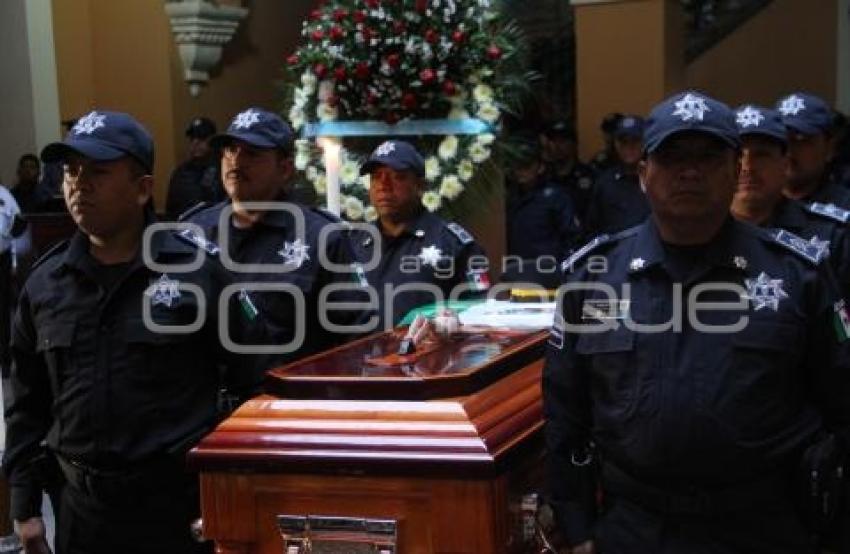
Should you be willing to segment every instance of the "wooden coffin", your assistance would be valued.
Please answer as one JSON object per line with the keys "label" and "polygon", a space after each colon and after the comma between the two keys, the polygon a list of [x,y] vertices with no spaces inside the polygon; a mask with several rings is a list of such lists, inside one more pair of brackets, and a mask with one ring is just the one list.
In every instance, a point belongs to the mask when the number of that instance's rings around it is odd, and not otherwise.
{"label": "wooden coffin", "polygon": [[377,335],[269,372],[269,394],[245,403],[190,453],[190,464],[201,473],[203,536],[215,540],[219,554],[259,554],[312,552],[463,553],[527,552],[531,543],[529,492],[539,487],[542,468],[542,409],[540,379],[545,332],[480,331],[425,348],[412,358],[396,358],[400,334]]}

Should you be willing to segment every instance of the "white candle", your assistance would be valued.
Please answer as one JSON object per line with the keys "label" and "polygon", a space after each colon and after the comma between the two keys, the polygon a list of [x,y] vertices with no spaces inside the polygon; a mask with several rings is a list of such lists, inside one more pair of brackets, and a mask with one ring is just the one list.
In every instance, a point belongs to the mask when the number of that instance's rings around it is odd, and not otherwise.
{"label": "white candle", "polygon": [[341,164],[340,156],[341,146],[339,139],[330,137],[320,137],[316,143],[322,148],[327,180],[326,193],[326,198],[327,202],[326,206],[329,211],[337,215],[341,214],[340,193],[340,182],[339,175]]}

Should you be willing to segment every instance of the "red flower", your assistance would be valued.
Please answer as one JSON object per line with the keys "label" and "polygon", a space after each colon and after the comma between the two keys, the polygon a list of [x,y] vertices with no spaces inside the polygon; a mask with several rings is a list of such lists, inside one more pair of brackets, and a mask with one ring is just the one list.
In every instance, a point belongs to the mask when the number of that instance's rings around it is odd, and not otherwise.
{"label": "red flower", "polygon": [[334,10],[333,15],[334,20],[338,22],[343,22],[348,16],[348,10],[341,8],[337,8],[339,9]]}
{"label": "red flower", "polygon": [[367,95],[366,101],[368,105],[373,105],[373,106],[377,104],[379,100],[379,96],[378,95],[375,91],[371,90],[370,90]]}
{"label": "red flower", "polygon": [[297,53],[294,53],[289,56],[286,59],[287,64],[292,65],[296,65],[299,63],[300,59]]}
{"label": "red flower", "polygon": [[416,0],[415,3],[415,8],[417,12],[423,13],[427,10],[429,2],[428,0]]}
{"label": "red flower", "polygon": [[455,84],[450,80],[446,80],[442,85],[443,91],[447,96],[453,96],[457,93],[457,88]]}
{"label": "red flower", "polygon": [[402,34],[405,32],[406,28],[404,21],[398,20],[397,20],[393,22],[393,32],[398,35]]}
{"label": "red flower", "polygon": [[322,10],[320,9],[313,9],[309,14],[309,19],[312,21],[317,21],[321,19],[322,15]]}
{"label": "red flower", "polygon": [[367,15],[364,11],[362,11],[358,10],[353,13],[353,19],[355,23],[360,24],[366,21]]}
{"label": "red flower", "polygon": [[401,62],[401,56],[397,53],[393,53],[388,55],[386,59],[387,63],[391,68],[396,69],[400,66]]}
{"label": "red flower", "polygon": [[378,8],[380,4],[380,0],[365,0],[365,5],[369,8],[373,9],[377,9]]}
{"label": "red flower", "polygon": [[437,77],[436,73],[433,69],[427,68],[421,71],[419,75],[421,80],[424,85],[430,85],[434,83]]}
{"label": "red flower", "polygon": [[424,37],[425,41],[432,44],[439,42],[439,34],[434,28],[430,28],[425,31]]}
{"label": "red flower", "polygon": [[407,110],[413,110],[417,107],[418,103],[417,97],[414,93],[410,92],[403,95],[402,100],[402,106]]}
{"label": "red flower", "polygon": [[327,97],[325,101],[328,105],[332,107],[336,107],[339,103],[339,97],[335,95],[332,94]]}
{"label": "red flower", "polygon": [[368,62],[361,61],[356,65],[355,70],[355,76],[361,80],[365,80],[369,78],[371,74],[370,68]]}
{"label": "red flower", "polygon": [[498,60],[502,57],[503,51],[495,44],[488,47],[486,53],[488,57],[492,60]]}
{"label": "red flower", "polygon": [[347,77],[347,72],[346,67],[341,65],[335,68],[334,73],[334,78],[338,81],[344,81]]}
{"label": "red flower", "polygon": [[362,35],[364,39],[364,41],[368,44],[372,38],[376,37],[376,33],[370,28],[368,27],[364,27],[362,31]]}
{"label": "red flower", "polygon": [[460,44],[464,42],[466,38],[466,36],[464,32],[457,30],[452,33],[452,39],[456,44]]}
{"label": "red flower", "polygon": [[345,36],[345,31],[339,26],[334,25],[330,30],[329,35],[330,39],[335,42],[339,42],[343,40]]}
{"label": "red flower", "polygon": [[327,74],[327,65],[320,63],[314,64],[313,70],[316,75],[319,79],[323,79]]}
{"label": "red flower", "polygon": [[398,122],[400,118],[398,114],[395,112],[388,112],[385,116],[385,121],[389,124],[394,124]]}
{"label": "red flower", "polygon": [[322,29],[318,29],[314,30],[311,35],[312,39],[317,42],[318,42],[322,41],[324,37],[324,33]]}

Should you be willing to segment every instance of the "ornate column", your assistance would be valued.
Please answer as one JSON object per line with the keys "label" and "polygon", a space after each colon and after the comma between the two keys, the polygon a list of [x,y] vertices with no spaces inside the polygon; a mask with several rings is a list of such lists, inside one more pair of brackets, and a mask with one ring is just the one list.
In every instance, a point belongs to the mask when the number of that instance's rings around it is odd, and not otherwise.
{"label": "ornate column", "polygon": [[247,8],[206,0],[166,0],[165,10],[168,15],[184,68],[184,77],[189,86],[192,96],[198,96],[209,80],[209,73],[220,61],[223,48],[232,38],[240,22],[249,13]]}

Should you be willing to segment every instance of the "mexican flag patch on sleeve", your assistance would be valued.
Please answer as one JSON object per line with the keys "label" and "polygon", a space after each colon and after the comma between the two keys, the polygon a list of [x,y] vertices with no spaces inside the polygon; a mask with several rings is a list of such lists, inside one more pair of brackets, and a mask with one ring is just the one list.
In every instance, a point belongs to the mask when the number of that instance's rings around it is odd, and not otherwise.
{"label": "mexican flag patch on sleeve", "polygon": [[850,338],[850,316],[844,299],[842,299],[834,304],[834,309],[833,324],[836,332],[836,336],[839,342],[843,342]]}

